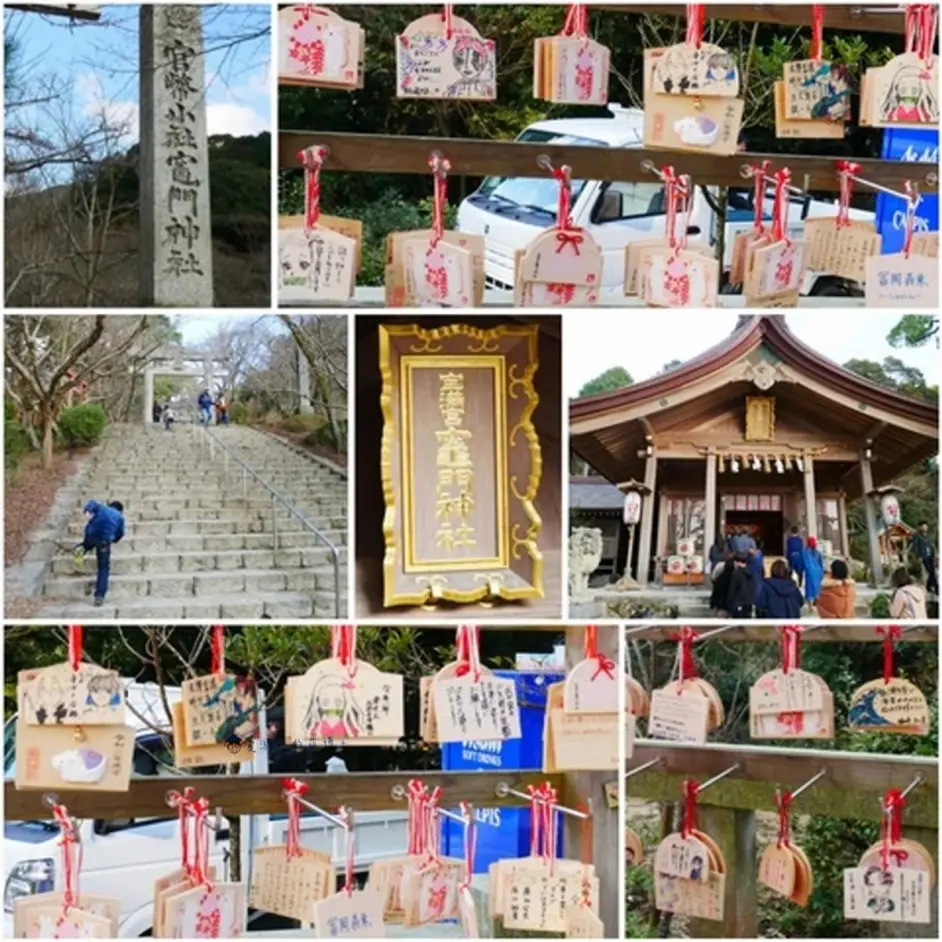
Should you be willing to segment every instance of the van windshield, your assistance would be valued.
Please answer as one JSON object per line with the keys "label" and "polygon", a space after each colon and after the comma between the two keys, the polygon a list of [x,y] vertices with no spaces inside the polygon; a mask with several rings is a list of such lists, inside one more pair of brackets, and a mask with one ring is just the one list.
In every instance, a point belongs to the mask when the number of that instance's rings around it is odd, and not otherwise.
{"label": "van windshield", "polygon": [[[552,221],[556,221],[559,192],[558,183],[547,174],[541,177],[501,177],[493,176],[485,178],[475,195],[495,202],[527,209],[545,215]],[[603,141],[536,129],[527,129],[516,139],[521,142],[548,143],[563,145],[601,147],[608,146]],[[572,191],[572,202],[574,205],[586,181],[573,179],[571,183]]]}

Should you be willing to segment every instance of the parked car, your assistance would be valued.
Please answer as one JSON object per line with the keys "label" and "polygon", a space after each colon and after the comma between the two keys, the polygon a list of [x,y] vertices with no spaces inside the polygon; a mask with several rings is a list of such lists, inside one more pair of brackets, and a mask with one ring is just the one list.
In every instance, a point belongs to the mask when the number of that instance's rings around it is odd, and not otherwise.
{"label": "parked car", "polygon": [[[490,287],[513,290],[515,252],[526,247],[540,231],[556,224],[559,187],[550,175],[526,177],[488,177],[459,205],[457,227],[462,232],[485,236],[485,277]],[[653,173],[650,180],[635,182],[572,179],[572,223],[588,231],[603,254],[602,299],[611,302],[623,298],[625,248],[630,242],[664,235],[665,189]],[[643,148],[643,110],[610,104],[611,117],[546,120],[529,125],[518,137],[518,141],[572,146]],[[704,186],[694,179],[695,191],[688,227],[688,241],[715,245],[717,241],[716,187]],[[729,190],[723,269],[728,272],[735,233],[751,228],[754,215],[752,186]],[[805,218],[836,216],[837,202],[791,196],[788,211],[788,233],[794,238],[801,234]],[[808,272],[801,293],[809,295],[863,295],[861,284],[818,272]],[[875,214],[851,208],[851,218],[873,220]],[[769,220],[773,201],[767,193],[763,216]],[[662,164],[670,164],[671,152],[664,152]]]}

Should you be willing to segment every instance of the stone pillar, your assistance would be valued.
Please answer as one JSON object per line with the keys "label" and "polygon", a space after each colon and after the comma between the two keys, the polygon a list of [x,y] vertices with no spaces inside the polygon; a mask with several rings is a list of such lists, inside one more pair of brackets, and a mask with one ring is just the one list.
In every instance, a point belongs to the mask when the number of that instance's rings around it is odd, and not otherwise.
{"label": "stone pillar", "polygon": [[704,530],[704,569],[709,575],[709,555],[716,536],[717,484],[717,457],[715,452],[711,449],[706,458],[705,507]]}
{"label": "stone pillar", "polygon": [[803,470],[804,484],[805,514],[806,518],[807,536],[817,538],[817,519],[816,496],[814,477],[814,463],[811,455],[803,456],[804,472]]}
{"label": "stone pillar", "polygon": [[842,491],[838,498],[838,512],[839,530],[841,538],[842,554],[845,558],[850,558],[850,554],[849,537],[847,520],[846,496]]}
{"label": "stone pillar", "polygon": [[314,410],[311,400],[311,390],[310,365],[306,357],[300,349],[297,349],[298,366],[297,373],[299,396],[299,412],[302,414],[312,414]]}
{"label": "stone pillar", "polygon": [[210,357],[203,360],[203,388],[209,391],[211,395],[214,394],[214,382],[215,378],[213,361]]}
{"label": "stone pillar", "polygon": [[145,427],[153,423],[152,414],[154,390],[154,372],[152,367],[147,367],[144,371],[143,419]]}
{"label": "stone pillar", "polygon": [[148,306],[187,307],[213,307],[211,222],[203,46],[200,6],[160,5],[140,6],[140,147],[139,168],[140,220],[139,272],[141,303]]}
{"label": "stone pillar", "polygon": [[878,586],[883,583],[883,572],[877,530],[876,508],[870,495],[873,490],[873,483],[871,463],[866,451],[861,451],[860,461],[862,496],[867,527],[868,547],[870,560],[871,580],[871,585]]}
{"label": "stone pillar", "polygon": [[637,581],[642,585],[647,585],[650,580],[649,574],[654,515],[656,503],[656,481],[657,459],[652,447],[652,454],[648,455],[646,459],[644,480],[645,490],[642,507],[637,573]]}

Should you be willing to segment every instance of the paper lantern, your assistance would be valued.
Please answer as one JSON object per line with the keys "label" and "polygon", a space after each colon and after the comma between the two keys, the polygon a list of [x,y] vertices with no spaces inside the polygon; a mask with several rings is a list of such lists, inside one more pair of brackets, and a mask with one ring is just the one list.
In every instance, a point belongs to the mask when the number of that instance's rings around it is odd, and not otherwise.
{"label": "paper lantern", "polygon": [[884,494],[881,499],[881,511],[884,523],[888,527],[893,526],[899,523],[901,518],[899,502],[895,494]]}
{"label": "paper lantern", "polygon": [[623,520],[626,525],[633,525],[639,522],[641,514],[642,497],[637,491],[627,491],[625,495],[623,509]]}

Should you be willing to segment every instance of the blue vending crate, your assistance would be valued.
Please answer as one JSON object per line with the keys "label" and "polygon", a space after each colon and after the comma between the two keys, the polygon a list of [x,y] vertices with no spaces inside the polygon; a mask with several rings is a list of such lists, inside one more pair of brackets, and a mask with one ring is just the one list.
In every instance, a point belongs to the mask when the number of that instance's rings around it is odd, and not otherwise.
{"label": "blue vending crate", "polygon": [[[939,131],[931,129],[893,128],[884,130],[883,144],[881,156],[885,160],[938,163]],[[904,199],[881,193],[877,196],[875,225],[882,238],[882,254],[892,254],[901,251],[903,242],[906,204]],[[915,232],[939,231],[939,195],[922,192],[916,211]]]}
{"label": "blue vending crate", "polygon": [[[442,744],[442,769],[446,771],[466,770],[509,771],[524,771],[542,768],[543,732],[547,685],[564,680],[565,675],[561,673],[497,670],[495,675],[515,680],[521,719],[521,739],[505,741],[470,741]],[[490,863],[500,859],[529,855],[531,834],[529,806],[516,807],[474,808],[477,831],[474,873],[486,872]],[[463,856],[464,828],[458,822],[442,819],[442,854],[459,858]],[[557,855],[564,855],[561,828]]]}

